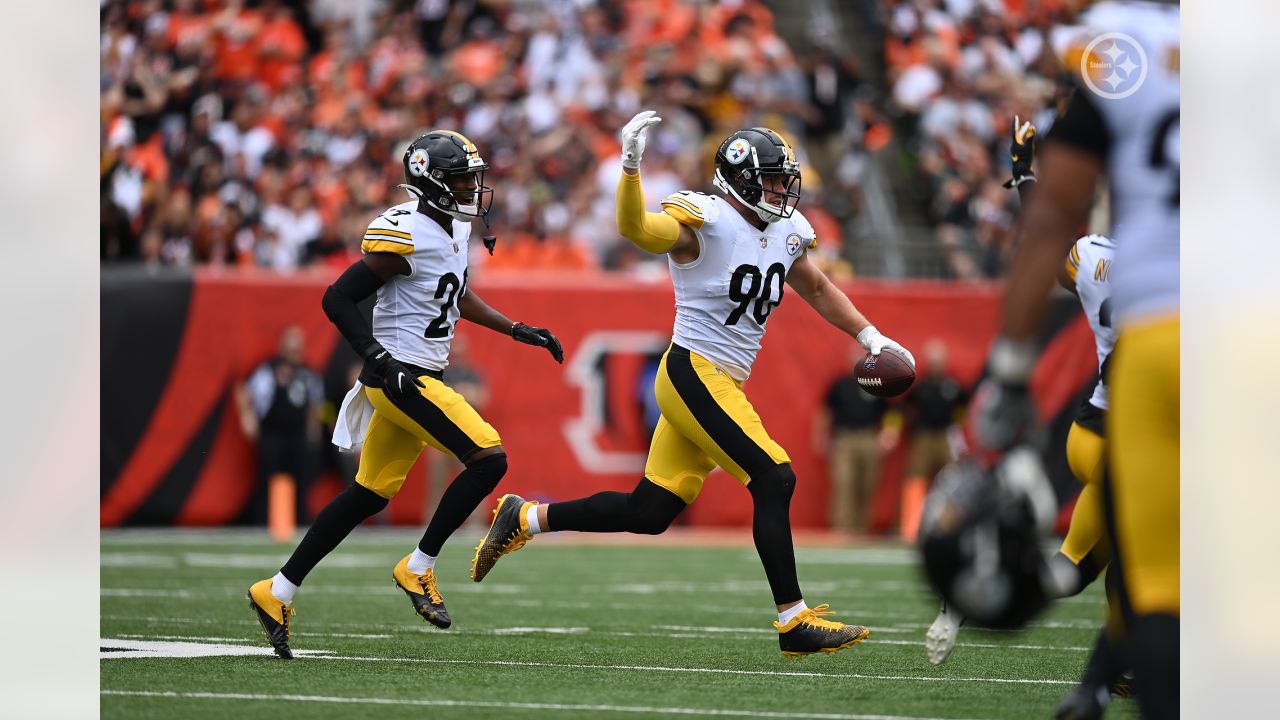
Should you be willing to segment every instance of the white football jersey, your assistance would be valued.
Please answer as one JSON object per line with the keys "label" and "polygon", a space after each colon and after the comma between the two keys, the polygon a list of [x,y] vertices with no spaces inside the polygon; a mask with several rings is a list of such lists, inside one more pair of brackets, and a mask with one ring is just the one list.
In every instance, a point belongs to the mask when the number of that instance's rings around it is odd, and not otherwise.
{"label": "white football jersey", "polygon": [[432,370],[442,370],[447,366],[450,346],[460,313],[457,305],[467,290],[468,244],[472,224],[453,220],[451,235],[432,219],[416,210],[418,201],[414,200],[393,206],[369,224],[361,246],[363,252],[392,252],[404,256],[411,268],[410,275],[395,275],[378,290],[372,325],[374,338],[398,360]]}
{"label": "white football jersey", "polygon": [[707,358],[738,381],[746,381],[760,347],[768,317],[782,300],[786,276],[795,260],[816,242],[812,227],[799,211],[760,230],[751,225],[722,197],[687,191],[673,194],[662,201],[663,209],[694,230],[699,244],[699,257],[691,263],[679,264],[667,256],[675,294],[676,314],[672,341]]}
{"label": "white football jersey", "polygon": [[1098,363],[1099,380],[1089,401],[1096,407],[1103,410],[1109,409],[1108,392],[1103,379],[1103,368],[1115,345],[1116,335],[1113,320],[1113,305],[1110,278],[1116,253],[1116,245],[1109,239],[1100,235],[1091,235],[1080,238],[1074,245],[1067,260],[1067,271],[1074,282],[1077,294],[1094,337]]}
{"label": "white football jersey", "polygon": [[[1113,54],[1118,68],[1132,67],[1134,73],[1145,75],[1130,95],[1111,98],[1085,86],[1076,91],[1092,104],[1105,127],[1107,172],[1111,196],[1112,218],[1111,236],[1116,241],[1118,261],[1112,283],[1117,325],[1124,325],[1132,320],[1178,312],[1179,303],[1180,235],[1179,151],[1180,85],[1179,77],[1180,11],[1177,5],[1140,2],[1103,2],[1092,7],[1081,18],[1094,40],[1106,33],[1121,33],[1139,44],[1143,54],[1137,53],[1123,37],[1113,46],[1110,40],[1098,41],[1091,54],[1102,66]],[[1095,85],[1107,91],[1106,76],[1091,76]]]}

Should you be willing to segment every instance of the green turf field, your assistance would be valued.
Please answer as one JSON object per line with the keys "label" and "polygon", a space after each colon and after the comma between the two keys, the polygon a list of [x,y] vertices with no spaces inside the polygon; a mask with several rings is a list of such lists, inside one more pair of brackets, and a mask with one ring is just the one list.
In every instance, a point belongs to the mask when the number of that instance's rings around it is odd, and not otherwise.
{"label": "green turf field", "polygon": [[[249,583],[274,573],[292,548],[269,542],[261,532],[106,531],[101,538],[101,705],[103,718],[491,718],[644,718],[698,716],[768,718],[1045,718],[1078,676],[1104,610],[1099,588],[1059,604],[1023,634],[964,629],[952,659],[939,668],[928,664],[921,642],[937,606],[921,581],[910,549],[892,545],[797,549],[801,581],[809,604],[830,603],[842,618],[870,626],[870,640],[843,652],[788,662],[778,650],[771,599],[753,548],[645,543],[605,546],[574,545],[570,536],[541,537],[502,561],[481,585],[467,577],[474,537],[454,537],[436,566],[454,625],[445,632],[424,624],[390,578],[392,565],[411,548],[418,535],[361,529],[312,573],[297,599],[292,648],[313,654],[290,662],[273,658],[244,597]],[[1116,700],[1108,717],[1137,717],[1131,701]]]}

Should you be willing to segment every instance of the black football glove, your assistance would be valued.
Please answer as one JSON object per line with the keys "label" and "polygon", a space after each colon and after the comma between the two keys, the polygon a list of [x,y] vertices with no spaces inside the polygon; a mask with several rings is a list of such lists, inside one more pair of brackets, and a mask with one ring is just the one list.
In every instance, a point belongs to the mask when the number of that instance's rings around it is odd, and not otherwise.
{"label": "black football glove", "polygon": [[1021,122],[1019,117],[1015,116],[1013,121],[1010,150],[1010,155],[1012,166],[1012,178],[1004,183],[1004,188],[1015,188],[1025,182],[1035,182],[1033,163],[1036,129],[1030,122]]}
{"label": "black football glove", "polygon": [[1005,450],[1020,442],[1033,441],[1037,423],[1036,408],[1029,389],[1030,378],[1038,357],[1038,350],[1033,343],[1012,341],[1001,336],[994,344],[988,362],[990,376],[981,382],[975,392],[970,411],[977,441],[983,447],[993,450]]}
{"label": "black football glove", "polygon": [[414,374],[411,370],[392,357],[390,353],[375,342],[365,353],[365,362],[366,376],[373,378],[381,383],[381,389],[393,400],[402,400],[416,393],[425,386]]}
{"label": "black football glove", "polygon": [[547,348],[557,363],[563,364],[563,349],[557,338],[547,329],[534,327],[518,322],[513,324],[511,333],[514,340],[523,343]]}
{"label": "black football glove", "polygon": [[1001,381],[995,378],[988,378],[980,383],[975,393],[972,410],[977,439],[982,446],[994,450],[1004,450],[1029,439],[1036,425],[1035,407],[1027,383]]}

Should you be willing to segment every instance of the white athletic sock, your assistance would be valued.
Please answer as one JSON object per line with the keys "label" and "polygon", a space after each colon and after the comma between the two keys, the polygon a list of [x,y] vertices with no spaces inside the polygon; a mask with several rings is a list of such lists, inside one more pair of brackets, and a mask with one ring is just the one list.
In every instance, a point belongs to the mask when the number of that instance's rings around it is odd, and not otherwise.
{"label": "white athletic sock", "polygon": [[290,581],[281,573],[277,573],[272,579],[271,584],[271,591],[273,596],[278,600],[286,604],[290,604],[299,587]]}
{"label": "white athletic sock", "polygon": [[779,624],[784,626],[788,623],[808,607],[802,599],[798,604],[790,608],[779,613]]}
{"label": "white athletic sock", "polygon": [[535,535],[543,531],[538,520],[537,513],[538,505],[532,504],[526,511],[526,520],[530,534],[534,534]]}
{"label": "white athletic sock", "polygon": [[407,568],[412,574],[419,575],[425,574],[426,570],[434,567],[436,557],[427,555],[419,549],[415,547],[407,563]]}

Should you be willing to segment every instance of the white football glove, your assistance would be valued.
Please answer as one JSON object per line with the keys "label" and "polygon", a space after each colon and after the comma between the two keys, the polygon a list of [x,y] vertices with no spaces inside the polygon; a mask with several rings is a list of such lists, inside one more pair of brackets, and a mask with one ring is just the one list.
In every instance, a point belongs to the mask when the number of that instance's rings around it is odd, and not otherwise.
{"label": "white football glove", "polygon": [[914,371],[916,364],[914,356],[899,343],[881,334],[874,326],[869,325],[857,335],[857,340],[862,347],[873,355],[879,355],[883,349],[887,348],[895,350],[902,354],[909,362]]}
{"label": "white football glove", "polygon": [[649,127],[661,122],[661,118],[656,116],[656,111],[646,110],[635,115],[624,127],[620,133],[620,137],[622,145],[622,164],[624,168],[639,169],[641,157],[644,151],[646,142],[646,134]]}

